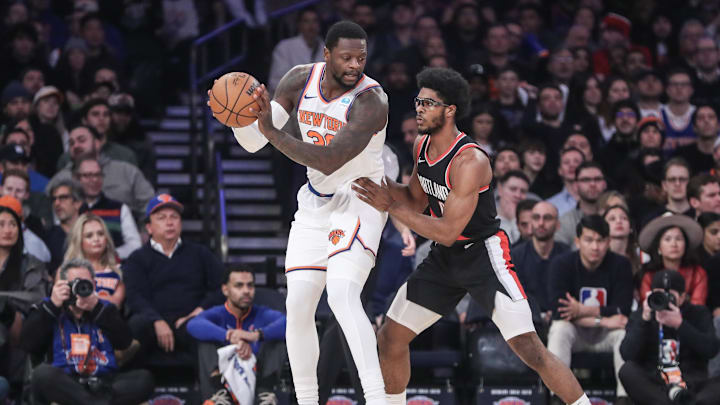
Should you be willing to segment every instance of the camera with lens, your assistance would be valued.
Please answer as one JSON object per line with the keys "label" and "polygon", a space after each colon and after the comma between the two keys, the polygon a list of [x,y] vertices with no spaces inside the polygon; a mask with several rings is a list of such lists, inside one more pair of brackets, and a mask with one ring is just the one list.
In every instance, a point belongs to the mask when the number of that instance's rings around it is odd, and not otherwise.
{"label": "camera with lens", "polygon": [[677,305],[677,303],[674,295],[673,295],[667,291],[656,291],[651,293],[648,297],[648,304],[652,310],[659,311],[666,310],[670,310],[669,304]]}
{"label": "camera with lens", "polygon": [[68,305],[72,305],[76,303],[78,297],[88,297],[94,293],[95,287],[92,281],[85,279],[80,278],[76,278],[68,283],[71,292],[69,300],[67,302]]}
{"label": "camera with lens", "polygon": [[109,388],[103,379],[97,376],[90,376],[86,377],[82,376],[77,379],[80,384],[85,386],[91,392],[95,394],[107,394]]}
{"label": "camera with lens", "polygon": [[690,391],[684,386],[680,384],[669,384],[668,387],[668,398],[675,404],[690,405],[694,403],[694,397]]}

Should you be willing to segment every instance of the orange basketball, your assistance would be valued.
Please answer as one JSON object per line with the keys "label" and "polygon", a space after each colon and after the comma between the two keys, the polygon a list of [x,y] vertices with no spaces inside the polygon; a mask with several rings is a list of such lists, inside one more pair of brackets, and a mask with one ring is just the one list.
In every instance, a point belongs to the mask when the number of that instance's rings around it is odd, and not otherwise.
{"label": "orange basketball", "polygon": [[209,100],[210,107],[214,117],[223,124],[232,127],[244,127],[253,123],[257,118],[256,113],[248,111],[251,108],[257,110],[258,106],[257,102],[253,99],[253,94],[255,90],[260,84],[252,75],[242,72],[232,72],[224,75],[215,81],[210,93]]}

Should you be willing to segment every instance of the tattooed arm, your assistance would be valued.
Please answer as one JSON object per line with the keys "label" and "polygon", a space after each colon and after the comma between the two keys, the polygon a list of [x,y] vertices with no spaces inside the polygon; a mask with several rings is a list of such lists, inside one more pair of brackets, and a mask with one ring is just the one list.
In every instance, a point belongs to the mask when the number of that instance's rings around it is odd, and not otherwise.
{"label": "tattooed arm", "polygon": [[[347,124],[337,132],[332,142],[326,146],[311,144],[295,138],[283,131],[276,128],[272,125],[272,114],[266,89],[264,85],[257,88],[254,96],[258,102],[259,110],[251,112],[257,113],[259,129],[273,146],[291,159],[298,163],[317,170],[326,175],[330,175],[356,156],[367,146],[374,134],[382,129],[386,125],[388,110],[387,97],[383,91],[378,88],[366,92],[357,97],[350,112]],[[275,99],[282,105],[278,95]]]}

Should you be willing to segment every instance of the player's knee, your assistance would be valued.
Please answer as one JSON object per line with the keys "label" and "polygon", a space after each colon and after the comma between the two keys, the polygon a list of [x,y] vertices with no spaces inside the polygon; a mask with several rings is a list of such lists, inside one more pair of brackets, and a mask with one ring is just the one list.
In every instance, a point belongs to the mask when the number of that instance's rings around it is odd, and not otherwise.
{"label": "player's knee", "polygon": [[386,356],[398,351],[405,351],[409,349],[409,344],[413,339],[415,335],[409,329],[405,330],[392,320],[387,319],[387,321],[379,330],[377,336],[379,351],[381,354]]}
{"label": "player's knee", "polygon": [[361,287],[354,285],[350,280],[337,279],[333,280],[328,280],[327,287],[327,294],[328,304],[333,313],[337,316],[350,310],[353,305],[359,306],[359,308],[362,308],[362,304],[360,300],[360,295]]}
{"label": "player's knee", "polygon": [[295,322],[306,322],[308,317],[309,318],[314,321],[315,307],[308,304],[308,298],[302,294],[289,290],[286,300],[287,323],[291,324]]}

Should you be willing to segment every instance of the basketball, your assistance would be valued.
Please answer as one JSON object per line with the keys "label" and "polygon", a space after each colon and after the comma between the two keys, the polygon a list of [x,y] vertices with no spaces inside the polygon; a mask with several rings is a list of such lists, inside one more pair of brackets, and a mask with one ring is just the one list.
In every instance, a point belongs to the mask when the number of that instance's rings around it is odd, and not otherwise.
{"label": "basketball", "polygon": [[253,98],[253,93],[260,84],[252,75],[242,72],[232,72],[224,75],[215,81],[210,93],[209,100],[209,104],[214,117],[224,125],[232,127],[244,127],[253,123],[257,118],[254,112],[250,112],[250,108],[258,109],[258,104]]}

